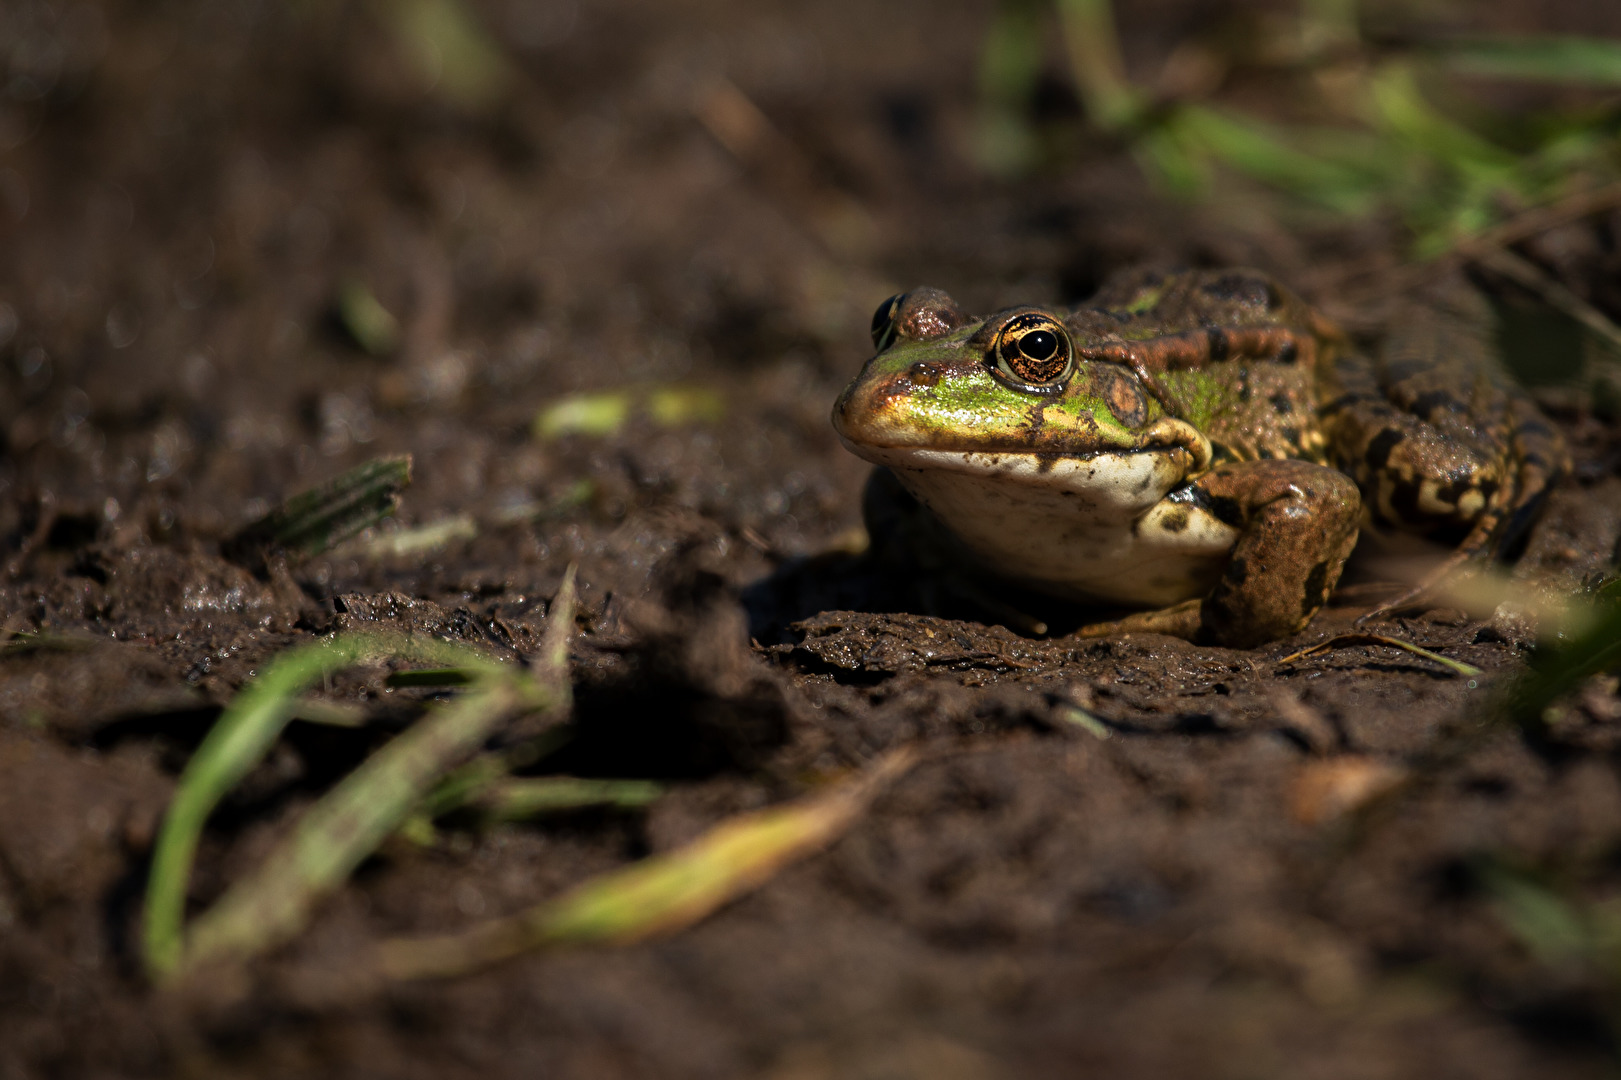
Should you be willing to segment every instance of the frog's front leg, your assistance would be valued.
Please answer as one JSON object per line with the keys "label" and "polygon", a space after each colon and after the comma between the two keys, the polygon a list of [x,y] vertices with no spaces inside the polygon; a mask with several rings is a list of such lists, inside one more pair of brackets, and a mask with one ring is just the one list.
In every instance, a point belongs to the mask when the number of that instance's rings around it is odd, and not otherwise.
{"label": "frog's front leg", "polygon": [[[1172,607],[1082,629],[1082,637],[1129,630],[1154,631],[1227,647],[1250,648],[1301,630],[1319,610],[1334,587],[1357,538],[1361,501],[1355,482],[1336,470],[1297,460],[1278,459],[1225,464],[1167,497],[1240,533],[1217,583],[1205,597]],[[1167,514],[1150,514],[1146,527],[1166,529]],[[1184,517],[1178,531],[1188,528]]]}

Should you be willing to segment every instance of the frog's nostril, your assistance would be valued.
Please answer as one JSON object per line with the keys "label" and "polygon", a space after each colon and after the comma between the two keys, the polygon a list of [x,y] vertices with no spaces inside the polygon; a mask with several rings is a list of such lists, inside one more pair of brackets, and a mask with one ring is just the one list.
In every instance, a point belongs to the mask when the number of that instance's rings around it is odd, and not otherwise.
{"label": "frog's nostril", "polygon": [[943,373],[941,367],[937,364],[925,361],[920,361],[910,366],[907,371],[907,379],[917,385],[933,387],[939,383]]}

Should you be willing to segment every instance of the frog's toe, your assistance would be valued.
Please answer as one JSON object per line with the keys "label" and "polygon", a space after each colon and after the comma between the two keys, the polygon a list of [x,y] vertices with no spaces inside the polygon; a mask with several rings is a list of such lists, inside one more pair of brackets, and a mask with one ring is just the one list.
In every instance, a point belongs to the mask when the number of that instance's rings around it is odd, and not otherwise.
{"label": "frog's toe", "polygon": [[1119,633],[1140,632],[1165,634],[1191,641],[1196,640],[1200,633],[1202,619],[1201,612],[1203,601],[1196,599],[1158,610],[1136,613],[1117,620],[1086,625],[1076,631],[1075,636],[1086,638],[1108,636]]}

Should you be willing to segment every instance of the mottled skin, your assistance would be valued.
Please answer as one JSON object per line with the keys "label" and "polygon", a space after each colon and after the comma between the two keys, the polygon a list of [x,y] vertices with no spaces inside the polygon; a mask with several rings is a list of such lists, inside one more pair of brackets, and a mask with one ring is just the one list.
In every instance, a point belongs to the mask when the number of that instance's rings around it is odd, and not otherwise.
{"label": "mottled skin", "polygon": [[1482,301],[1463,288],[1425,298],[1403,313],[1381,353],[1362,357],[1302,301],[1257,271],[1129,273],[1112,280],[1087,306],[1065,313],[1022,307],[974,320],[941,291],[921,288],[887,302],[873,319],[877,354],[837,400],[833,424],[851,450],[887,469],[921,506],[925,521],[906,525],[869,493],[867,516],[873,532],[901,530],[948,561],[1066,597],[1154,609],[1082,632],[1149,629],[1233,647],[1250,647],[1300,630],[1325,602],[1355,542],[1364,499],[1379,517],[1420,530],[1451,526],[1467,532],[1461,555],[1477,552],[1523,525],[1566,460],[1557,436],[1502,374],[1488,342]]}

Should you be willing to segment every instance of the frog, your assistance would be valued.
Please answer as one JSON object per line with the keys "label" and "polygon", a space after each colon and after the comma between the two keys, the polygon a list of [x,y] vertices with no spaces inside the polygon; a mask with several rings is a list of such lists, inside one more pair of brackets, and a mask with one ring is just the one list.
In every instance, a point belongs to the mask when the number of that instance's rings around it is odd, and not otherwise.
{"label": "frog", "polygon": [[1494,349],[1490,305],[1459,276],[1401,300],[1381,340],[1366,348],[1281,283],[1258,269],[1134,269],[1115,274],[1090,300],[1069,309],[1026,304],[971,317],[946,292],[926,285],[884,300],[870,327],[876,351],[835,401],[831,423],[846,448],[877,466],[864,496],[864,515],[873,538],[901,535],[920,563],[949,566],[976,582],[1010,586],[1130,613],[1079,628],[1083,637],[1134,631],[1160,632],[1203,644],[1248,649],[1301,632],[1327,602],[1363,529],[1375,523],[1451,539],[1457,546],[1440,570],[1383,610],[1416,599],[1462,562],[1509,549],[1529,525],[1570,463],[1562,438],[1508,373]]}

